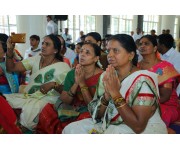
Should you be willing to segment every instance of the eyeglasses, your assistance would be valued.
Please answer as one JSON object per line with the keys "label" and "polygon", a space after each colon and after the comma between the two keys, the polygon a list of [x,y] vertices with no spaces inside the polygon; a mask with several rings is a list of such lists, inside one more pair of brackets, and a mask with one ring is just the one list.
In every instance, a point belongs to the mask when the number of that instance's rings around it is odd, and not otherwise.
{"label": "eyeglasses", "polygon": [[46,44],[44,45],[46,46],[50,46],[52,44],[48,42],[42,42],[42,45]]}

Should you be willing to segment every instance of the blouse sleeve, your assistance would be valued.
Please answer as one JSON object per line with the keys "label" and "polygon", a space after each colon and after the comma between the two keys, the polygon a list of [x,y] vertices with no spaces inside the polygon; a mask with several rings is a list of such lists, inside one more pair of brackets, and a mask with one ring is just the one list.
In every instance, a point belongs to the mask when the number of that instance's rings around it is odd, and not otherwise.
{"label": "blouse sleeve", "polygon": [[141,106],[139,105],[144,106],[151,106],[155,104],[155,103],[158,99],[156,88],[154,85],[147,81],[147,83],[145,80],[144,83],[143,81],[139,91],[134,98],[134,100],[132,104],[133,106],[137,105]]}
{"label": "blouse sleeve", "polygon": [[28,58],[21,61],[24,66],[26,70],[32,70],[34,62],[38,62],[36,61],[36,57],[28,57]]}

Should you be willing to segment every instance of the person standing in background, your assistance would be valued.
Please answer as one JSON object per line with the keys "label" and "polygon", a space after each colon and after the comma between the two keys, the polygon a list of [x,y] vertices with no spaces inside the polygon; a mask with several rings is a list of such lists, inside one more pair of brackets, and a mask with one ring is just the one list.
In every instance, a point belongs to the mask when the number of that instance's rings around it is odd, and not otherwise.
{"label": "person standing in background", "polygon": [[58,25],[53,21],[51,16],[49,15],[45,17],[47,17],[47,23],[48,21],[46,28],[46,34],[48,35],[53,34],[57,35],[58,33]]}
{"label": "person standing in background", "polygon": [[82,42],[81,39],[81,38],[84,34],[84,32],[82,31],[80,31],[80,35],[76,41],[77,43]]}
{"label": "person standing in background", "polygon": [[133,37],[134,41],[136,41],[136,40],[141,38],[142,37],[142,33],[140,28],[138,28],[136,29],[136,33],[134,33],[132,37]]}
{"label": "person standing in background", "polygon": [[65,32],[66,33],[62,34],[63,39],[65,40],[66,46],[67,48],[68,46],[68,45],[72,44],[71,39],[72,41],[72,37],[69,33],[68,34],[69,30],[68,28],[65,28]]}
{"label": "person standing in background", "polygon": [[159,37],[156,35],[156,30],[152,29],[150,32],[152,36],[156,39]]}

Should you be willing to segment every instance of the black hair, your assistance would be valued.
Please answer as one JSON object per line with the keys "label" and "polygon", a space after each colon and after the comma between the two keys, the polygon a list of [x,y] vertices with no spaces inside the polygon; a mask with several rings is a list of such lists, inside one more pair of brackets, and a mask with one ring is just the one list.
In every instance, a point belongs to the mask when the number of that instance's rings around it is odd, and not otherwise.
{"label": "black hair", "polygon": [[83,35],[79,38],[84,39],[85,39],[86,35]]}
{"label": "black hair", "polygon": [[89,36],[93,37],[97,42],[100,41],[101,43],[101,35],[97,32],[90,32],[86,34],[86,37]]}
{"label": "black hair", "polygon": [[145,35],[141,37],[140,40],[143,38],[147,38],[153,45],[153,46],[157,46],[157,41],[155,37],[151,35]]}
{"label": "black hair", "polygon": [[57,35],[57,37],[60,37],[63,41],[64,42],[60,44],[63,45],[63,49],[66,49],[66,44],[64,39],[61,35]]}
{"label": "black hair", "polygon": [[30,39],[34,39],[38,41],[40,41],[40,37],[37,35],[32,35],[31,34]]}
{"label": "black hair", "polygon": [[132,36],[125,34],[118,34],[111,36],[109,40],[109,41],[112,40],[118,41],[123,48],[129,53],[134,52],[134,54],[135,54],[133,59],[132,60],[133,65],[137,66],[138,61],[138,57],[136,51],[136,45],[132,37]]}
{"label": "black hair", "polygon": [[172,46],[173,48],[174,40],[174,39],[171,34],[162,34],[158,36],[158,43],[161,44],[165,45],[165,48],[166,46],[169,50]]}
{"label": "black hair", "polygon": [[58,51],[55,56],[55,58],[56,58],[63,62],[63,58],[60,54],[61,50],[61,42],[57,36],[53,34],[48,35],[44,36],[50,38],[53,42],[54,47],[57,51],[58,49]]}
{"label": "black hair", "polygon": [[7,98],[3,95],[4,94],[0,92],[0,96],[1,96],[5,99]]}
{"label": "black hair", "polygon": [[47,15],[46,17],[51,19],[52,21],[52,16],[51,15]]}
{"label": "black hair", "polygon": [[7,52],[7,44],[6,44],[8,37],[9,36],[3,33],[0,33],[0,42],[2,45],[2,47],[5,53]]}
{"label": "black hair", "polygon": [[82,48],[82,45],[85,43],[81,42],[79,42],[75,45],[80,45]]}
{"label": "black hair", "polygon": [[[101,54],[101,49],[97,44],[88,42],[83,44],[84,45],[90,45],[94,50],[95,56],[99,56],[100,58]],[[95,66],[96,64],[96,67],[100,67],[96,62]]]}
{"label": "black hair", "polygon": [[109,38],[113,35],[111,34],[106,34],[104,38],[105,40],[109,40]]}
{"label": "black hair", "polygon": [[157,32],[153,29],[150,31],[155,33]]}

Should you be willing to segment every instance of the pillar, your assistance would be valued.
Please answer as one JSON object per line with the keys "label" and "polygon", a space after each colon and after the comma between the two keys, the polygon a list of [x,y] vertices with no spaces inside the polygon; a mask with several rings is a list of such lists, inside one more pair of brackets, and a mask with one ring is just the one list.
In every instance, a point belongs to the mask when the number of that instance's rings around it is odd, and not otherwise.
{"label": "pillar", "polygon": [[175,19],[175,15],[163,15],[161,18],[161,32],[164,28],[166,31],[166,29],[170,29],[170,34],[173,35],[174,35],[174,27]]}

